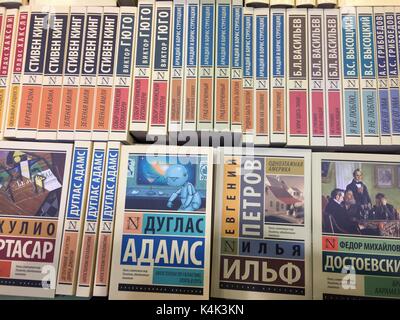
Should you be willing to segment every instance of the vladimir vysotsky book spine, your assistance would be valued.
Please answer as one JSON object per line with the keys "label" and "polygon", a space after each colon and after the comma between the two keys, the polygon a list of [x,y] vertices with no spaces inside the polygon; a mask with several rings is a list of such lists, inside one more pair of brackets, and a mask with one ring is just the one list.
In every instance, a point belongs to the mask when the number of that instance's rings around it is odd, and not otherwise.
{"label": "vladimir vysotsky book spine", "polygon": [[82,140],[90,140],[91,138],[92,123],[96,94],[97,74],[99,59],[99,50],[101,34],[101,29],[103,13],[103,7],[87,7],[87,20],[85,28],[85,38],[83,48],[83,60],[81,66],[80,83],[76,116],[74,138]]}
{"label": "vladimir vysotsky book spine", "polygon": [[10,88],[5,112],[6,114],[4,136],[8,138],[16,137],[17,118],[19,110],[20,100],[20,94],[23,69],[25,61],[25,50],[27,43],[30,15],[30,6],[24,6],[19,8],[18,24],[15,43],[14,44],[14,52]]}
{"label": "vladimir vysotsky book spine", "polygon": [[74,138],[75,121],[77,113],[80,79],[80,75],[83,57],[83,48],[85,33],[86,11],[86,7],[70,7],[70,21],[67,39],[66,58],[64,69],[62,89],[62,97],[58,125],[57,139],[62,140],[73,140]]}
{"label": "vladimir vysotsky book spine", "polygon": [[217,45],[216,38],[216,27],[217,13],[215,0],[200,0],[200,29],[201,31],[199,39],[199,72],[198,95],[197,122],[197,130],[201,131],[205,130],[212,131],[214,127],[213,123],[214,117],[214,108],[216,99],[214,97],[216,92],[214,88],[214,74],[215,58],[214,49]]}
{"label": "vladimir vysotsky book spine", "polygon": [[116,65],[115,56],[117,40],[117,31],[119,20],[119,8],[115,7],[105,7],[103,13],[103,22],[101,32],[101,37],[99,59],[97,75],[97,80],[96,95],[93,115],[92,140],[100,141],[104,141],[108,140],[108,135],[110,123],[111,109],[113,98],[114,72]]}
{"label": "vladimir vysotsky book spine", "polygon": [[4,25],[1,42],[2,44],[0,58],[1,56],[0,71],[0,138],[2,138],[4,134],[5,121],[7,113],[8,99],[10,92],[11,69],[13,62],[15,47],[15,40],[17,35],[18,19],[18,9],[7,9],[4,20]]}
{"label": "vladimir vysotsky book spine", "polygon": [[71,174],[63,233],[56,291],[57,294],[68,295],[75,295],[76,292],[77,278],[79,266],[84,220],[85,214],[91,164],[92,150],[92,142],[88,141],[76,141],[74,145],[74,149],[71,170]]}
{"label": "vladimir vysotsky book spine", "polygon": [[171,46],[171,30],[173,10],[173,1],[157,1],[156,6],[155,23],[154,30],[153,65],[151,85],[149,127],[149,135],[156,135],[167,136],[168,114],[168,104],[170,81],[170,68]]}
{"label": "vladimir vysotsky book spine", "polygon": [[16,137],[24,139],[35,139],[38,120],[39,108],[41,104],[43,77],[44,65],[48,33],[49,12],[42,12],[42,7],[31,7],[31,14],[28,41],[26,48],[26,57],[22,81],[20,104],[18,118]]}
{"label": "vladimir vysotsky book spine", "polygon": [[384,8],[374,8],[374,27],[376,51],[376,61],[378,88],[378,97],[380,120],[380,143],[383,145],[390,145],[392,141],[391,136],[391,119],[390,112],[388,71],[387,52],[386,40],[385,17]]}
{"label": "vladimir vysotsky book spine", "polygon": [[396,19],[396,23],[397,37],[396,46],[392,46],[393,52],[393,56],[397,56],[397,67],[394,63],[393,58],[391,60],[393,63],[393,65],[389,72],[390,90],[390,100],[392,123],[392,144],[399,145],[400,143],[400,112],[399,89],[398,85],[399,83],[400,55],[400,7],[396,7],[396,13],[395,11]]}
{"label": "vladimir vysotsky book spine", "polygon": [[66,37],[69,21],[69,7],[55,7],[54,12],[50,13],[48,24],[49,31],[47,49],[45,61],[41,105],[40,105],[38,121],[36,126],[37,130],[36,139],[53,140],[57,140],[57,134],[59,114],[62,98],[62,93],[63,71],[65,55],[66,41]]}
{"label": "vladimir vysotsky book spine", "polygon": [[375,45],[373,29],[373,16],[372,7],[362,7],[357,8],[358,28],[359,53],[360,81],[361,93],[360,91],[361,109],[362,133],[362,141],[363,145],[380,145],[379,132],[378,107],[377,102],[376,68],[375,67]]}
{"label": "vladimir vysotsky book spine", "polygon": [[132,91],[132,80],[137,26],[137,22],[136,7],[121,7],[121,11],[119,28],[118,32],[119,36],[118,49],[116,60],[114,84],[114,95],[112,108],[111,123],[109,135],[109,140],[115,141],[130,142],[131,140],[129,132],[129,123],[132,99],[131,101]]}
{"label": "vladimir vysotsky book spine", "polygon": [[173,25],[172,42],[171,76],[169,103],[169,108],[170,106],[168,128],[169,132],[179,132],[182,127],[183,97],[184,87],[184,74],[185,56],[186,26],[185,21],[185,16],[187,13],[185,9],[185,0],[175,0],[174,3]]}
{"label": "vladimir vysotsky book spine", "polygon": [[146,133],[148,129],[150,94],[151,94],[150,90],[152,67],[152,56],[153,36],[155,9],[155,4],[153,0],[140,0],[138,4],[138,23],[136,43],[136,52],[133,82],[132,103],[131,108],[130,131],[135,135],[142,133]]}

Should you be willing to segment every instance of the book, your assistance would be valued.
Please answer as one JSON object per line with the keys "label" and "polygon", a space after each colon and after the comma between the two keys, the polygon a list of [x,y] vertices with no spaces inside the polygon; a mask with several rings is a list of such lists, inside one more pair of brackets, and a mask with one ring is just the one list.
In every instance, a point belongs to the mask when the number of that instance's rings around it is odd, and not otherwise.
{"label": "book", "polygon": [[87,198],[88,194],[89,178],[92,160],[92,150],[93,144],[89,141],[75,141],[71,167],[70,180],[70,184],[68,188],[68,196],[66,208],[65,219],[63,229],[62,240],[57,282],[56,293],[62,295],[75,295],[76,291],[78,271],[79,267],[82,239]]}
{"label": "book", "polygon": [[379,145],[380,141],[379,136],[379,121],[378,116],[377,93],[376,71],[375,60],[375,41],[373,33],[373,12],[372,7],[357,7],[358,29],[359,52],[360,82],[360,96],[361,110],[362,132],[362,141],[363,145]]}
{"label": "book", "polygon": [[242,132],[243,136],[242,139],[244,144],[253,144],[255,136],[255,123],[254,125],[255,111],[254,109],[255,105],[254,76],[254,58],[255,60],[254,46],[255,42],[254,37],[254,8],[250,7],[244,7],[243,10],[243,84],[242,121]]}
{"label": "book", "polygon": [[246,6],[247,6],[255,8],[261,7],[265,7],[269,6],[270,0],[244,0],[245,7]]}
{"label": "book", "polygon": [[[93,6],[105,7],[116,6],[118,1],[114,0],[85,0],[83,5],[86,6],[90,6],[95,7]],[[50,6],[54,5],[54,0],[29,0],[29,3],[32,7],[32,5],[41,6]],[[63,5],[68,6],[82,6],[82,1],[78,0],[63,0]]]}
{"label": "book", "polygon": [[104,170],[107,159],[107,142],[94,142],[93,147],[91,167],[85,213],[83,232],[79,262],[78,276],[77,281],[76,296],[81,297],[91,297],[93,293],[95,267],[100,219],[99,218],[101,207],[104,183]]}
{"label": "book", "polygon": [[215,212],[213,254],[213,266],[211,296],[216,298],[261,300],[282,299],[311,299],[312,293],[311,212],[311,195],[307,191],[311,186],[311,152],[307,150],[256,148],[258,149],[237,149],[220,148],[216,168],[216,194],[222,195],[215,200]]}
{"label": "book", "polygon": [[23,73],[18,116],[16,137],[24,139],[35,139],[38,120],[39,108],[41,104],[44,64],[45,66],[45,56],[47,45],[48,32],[49,12],[43,12],[41,7],[35,7],[31,6],[30,22],[28,34],[28,41],[26,46],[24,71]]}
{"label": "book", "polygon": [[399,243],[400,218],[397,210],[399,206],[397,192],[397,185],[393,179],[398,172],[400,159],[397,155],[341,153],[313,153],[312,158],[313,167],[312,178],[313,222],[313,293],[314,299],[336,300],[341,299],[380,299],[399,298],[398,288],[396,280],[398,276],[398,256],[395,251]]}
{"label": "book", "polygon": [[324,16],[324,11],[321,9],[315,9],[313,10],[309,10],[307,23],[309,32],[308,44],[309,52],[309,60],[308,64],[309,70],[309,109],[310,141],[310,145],[315,146],[326,146],[327,140],[326,115],[325,86],[325,81],[327,76],[325,70],[325,56],[329,53],[325,51],[325,39]]}
{"label": "book", "polygon": [[133,145],[135,146],[122,146],[117,205],[115,221],[114,239],[109,296],[110,299],[168,299],[192,300],[208,299],[209,294],[210,261],[211,249],[212,179],[213,175],[212,158],[212,149],[203,147],[161,146]]}
{"label": "book", "polygon": [[336,0],[316,0],[316,2],[318,7],[327,8],[332,8],[336,6],[338,1]]}
{"label": "book", "polygon": [[85,34],[85,24],[87,23],[86,14],[86,7],[70,7],[70,22],[67,39],[66,58],[64,69],[62,91],[62,99],[58,124],[57,140],[74,140],[75,121],[77,117],[77,113],[80,83],[80,77],[83,59],[83,49]]}
{"label": "book", "polygon": [[[396,145],[400,144],[400,103],[398,95],[398,88],[396,80],[398,80],[399,71],[400,65],[400,9],[396,6],[396,24],[397,44],[395,48],[393,45],[393,51],[396,47],[396,53],[392,54],[398,58],[397,63],[397,69],[395,64],[392,65],[392,68],[389,68],[390,86],[390,103],[392,122],[392,144]],[[393,60],[393,56],[391,60]]]}
{"label": "book", "polygon": [[311,8],[316,6],[316,4],[317,0],[296,0],[296,4],[295,2],[296,7],[302,8],[300,7],[307,8]]}
{"label": "book", "polygon": [[37,130],[36,139],[41,140],[57,140],[58,122],[62,99],[62,89],[64,64],[66,52],[66,38],[69,22],[69,7],[64,7],[54,7],[49,17],[48,43],[45,58],[44,74],[42,84],[42,95],[37,124],[34,126]]}
{"label": "book", "polygon": [[185,9],[185,0],[175,0],[174,4],[172,46],[171,73],[169,103],[169,115],[168,130],[170,134],[175,133],[180,131],[182,127],[183,114],[183,105],[184,101],[183,97],[184,89],[184,73],[185,59],[186,37],[186,19],[185,17],[187,13]]}
{"label": "book", "polygon": [[0,0],[0,6],[2,6],[8,9],[17,8],[18,8],[23,5],[22,0]]}
{"label": "book", "polygon": [[230,67],[231,63],[230,59],[231,45],[231,0],[217,0],[216,3],[217,14],[216,23],[216,50],[215,81],[215,92],[214,115],[214,130],[218,132],[230,130],[230,117],[231,113],[230,106],[230,98],[231,100],[230,91]]}
{"label": "book", "polygon": [[307,13],[307,9],[287,9],[288,52],[287,59],[287,101],[288,105],[287,122],[288,133],[287,136],[287,146],[306,146],[310,144],[309,137],[308,85],[308,63],[307,59],[308,49],[308,42]]}
{"label": "book", "polygon": [[16,131],[18,115],[20,103],[20,93],[22,81],[22,77],[25,58],[25,49],[27,44],[30,14],[30,7],[26,6],[21,6],[19,10],[18,19],[17,35],[15,40],[13,62],[11,78],[10,89],[7,102],[7,107],[5,110],[6,116],[3,135],[7,138],[16,137]]}
{"label": "book", "polygon": [[287,107],[286,78],[286,54],[287,49],[286,34],[286,9],[270,8],[271,24],[271,28],[270,63],[271,63],[270,72],[271,89],[270,102],[271,109],[270,116],[270,138],[271,144],[286,144],[286,137],[287,133],[286,126]]}
{"label": "book", "polygon": [[132,79],[134,66],[135,49],[137,25],[137,9],[134,7],[120,7],[120,22],[118,34],[120,34],[119,38],[114,83],[114,98],[112,106],[111,125],[108,140],[132,143],[132,138],[129,132],[129,127],[130,113],[132,109]]}
{"label": "book", "polygon": [[100,215],[101,215],[99,228],[98,245],[96,258],[94,282],[94,288],[93,292],[94,296],[108,296],[108,291],[111,262],[111,258],[113,242],[114,218],[115,218],[116,204],[118,189],[118,179],[121,142],[107,142],[107,161],[105,165],[104,182]]}
{"label": "book", "polygon": [[99,50],[101,35],[101,29],[103,18],[103,7],[87,7],[85,31],[80,77],[80,83],[78,97],[77,110],[75,122],[74,139],[78,140],[90,140],[92,135],[92,124],[93,116],[96,100],[96,90],[99,60]]}
{"label": "book", "polygon": [[183,107],[183,118],[182,131],[195,132],[196,130],[197,113],[198,99],[198,86],[199,44],[199,30],[198,28],[200,20],[199,0],[188,0],[186,3],[186,13],[185,17],[186,19],[185,24],[187,28],[186,32],[185,53],[186,56],[185,61]]}
{"label": "book", "polygon": [[373,5],[374,6],[378,5],[379,6],[396,6],[399,4],[398,1],[394,0],[382,0],[378,2],[380,3],[373,3],[372,4],[370,0],[337,0],[337,3],[338,7],[356,7],[369,6]]}
{"label": "book", "polygon": [[326,122],[327,146],[344,146],[343,125],[342,89],[342,75],[340,62],[341,46],[341,34],[340,13],[339,9],[325,9],[324,13],[325,47],[325,56],[324,60],[325,64],[326,79],[325,90],[325,112]]}
{"label": "book", "polygon": [[154,44],[153,38],[155,3],[153,0],[140,0],[138,4],[138,25],[136,41],[136,51],[134,72],[133,79],[133,85],[131,110],[130,131],[134,137],[142,137],[147,133],[148,129],[150,94],[150,88],[152,68],[152,47]]}
{"label": "book", "polygon": [[255,101],[254,116],[255,136],[254,145],[270,145],[269,128],[269,115],[270,111],[269,104],[269,26],[269,8],[254,8],[255,24],[255,29],[254,33],[255,39],[255,43],[254,47],[255,57],[254,61],[255,67]]}
{"label": "book", "polygon": [[171,46],[171,30],[173,11],[173,1],[158,1],[156,4],[155,23],[154,30],[153,65],[151,85],[149,129],[147,134],[155,136],[166,136],[167,134],[168,117],[169,109],[168,102],[169,100]]}
{"label": "book", "polygon": [[0,193],[0,223],[2,227],[0,238],[0,295],[54,298],[56,284],[60,250],[71,161],[72,146],[67,144],[61,144],[12,141],[0,141],[1,183],[2,187]]}
{"label": "book", "polygon": [[359,68],[357,36],[357,26],[356,9],[351,7],[341,8],[340,10],[342,30],[342,50],[341,54],[342,74],[342,92],[344,116],[344,145],[361,145],[361,126],[360,103],[360,95],[359,91],[360,87],[359,80]]}
{"label": "book", "polygon": [[[218,2],[214,0],[200,0],[200,26],[201,34],[199,40],[199,73],[197,119],[197,131],[211,131],[216,128],[214,122],[215,104],[217,100],[213,98],[217,93],[214,88],[214,79],[217,74],[214,75],[216,59],[215,58],[215,53],[219,45],[216,40],[218,36],[217,33],[218,9]],[[225,18],[225,24],[226,22],[226,12],[224,10]],[[226,9],[226,1],[224,9]]]}
{"label": "book", "polygon": [[12,70],[15,46],[14,44],[17,36],[18,18],[18,9],[7,9],[4,16],[4,26],[1,41],[2,45],[1,49],[0,78],[0,139],[2,139],[4,135],[5,125],[6,125],[5,120],[7,112],[8,100],[10,92],[10,85]]}
{"label": "book", "polygon": [[295,5],[295,0],[270,0],[269,3],[270,3],[270,7],[280,7],[287,8],[294,7]]}
{"label": "book", "polygon": [[[392,141],[391,132],[390,98],[389,93],[389,86],[388,71],[386,34],[385,17],[385,8],[374,8],[374,29],[375,35],[376,57],[377,79],[378,95],[380,126],[379,125],[380,130],[379,134],[380,138],[380,143],[383,145],[390,145]],[[394,43],[396,46],[396,41]]]}
{"label": "book", "polygon": [[243,87],[242,89],[243,81],[243,41],[242,37],[243,27],[243,8],[241,0],[232,0],[231,13],[232,18],[231,21],[231,69],[231,79],[230,86],[231,90],[230,94],[231,100],[231,104],[230,108],[231,112],[231,123],[230,128],[232,133],[242,133],[242,116]]}

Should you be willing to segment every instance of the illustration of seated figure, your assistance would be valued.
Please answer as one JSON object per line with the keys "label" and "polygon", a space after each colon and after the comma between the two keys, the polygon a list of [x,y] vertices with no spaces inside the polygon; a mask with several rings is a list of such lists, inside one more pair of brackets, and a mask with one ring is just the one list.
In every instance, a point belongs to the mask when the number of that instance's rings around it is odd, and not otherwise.
{"label": "illustration of seated figure", "polygon": [[178,165],[173,165],[168,168],[165,177],[169,186],[178,187],[178,188],[170,197],[167,204],[167,208],[172,208],[174,201],[180,196],[181,204],[178,210],[181,211],[194,211],[198,210],[201,206],[201,196],[196,190],[192,183],[189,182],[189,176],[186,168],[182,165],[176,164]]}
{"label": "illustration of seated figure", "polygon": [[393,205],[389,204],[384,194],[382,193],[378,193],[375,197],[375,203],[376,203],[372,210],[373,212],[372,219],[377,220],[395,220],[397,217],[397,212]]}

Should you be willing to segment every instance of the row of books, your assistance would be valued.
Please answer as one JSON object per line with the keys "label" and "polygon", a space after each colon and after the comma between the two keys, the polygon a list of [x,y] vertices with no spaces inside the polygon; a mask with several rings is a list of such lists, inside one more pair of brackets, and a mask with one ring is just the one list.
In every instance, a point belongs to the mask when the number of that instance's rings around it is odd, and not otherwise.
{"label": "row of books", "polygon": [[240,299],[338,299],[360,297],[399,299],[400,295],[398,287],[400,239],[400,155],[328,153],[313,153],[309,150],[269,148],[221,148],[143,145],[122,145],[118,142],[100,142],[78,141],[74,144],[2,141],[0,147],[0,294],[54,298],[55,294],[85,297],[108,295],[110,299],[206,299],[210,297]]}

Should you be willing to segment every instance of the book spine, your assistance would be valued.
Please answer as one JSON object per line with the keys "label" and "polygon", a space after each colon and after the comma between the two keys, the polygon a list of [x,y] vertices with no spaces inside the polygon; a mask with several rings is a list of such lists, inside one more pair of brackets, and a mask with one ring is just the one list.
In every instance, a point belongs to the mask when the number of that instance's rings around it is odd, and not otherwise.
{"label": "book spine", "polygon": [[243,94],[242,90],[243,78],[243,41],[242,37],[243,27],[243,8],[241,0],[232,0],[232,4],[231,35],[232,35],[231,42],[231,81],[230,85],[231,89],[231,131],[235,133],[242,133],[242,108]]}
{"label": "book spine", "polygon": [[6,115],[4,137],[11,138],[16,137],[16,132],[17,122],[20,104],[20,94],[22,81],[22,77],[25,61],[25,50],[28,38],[28,29],[30,17],[30,7],[24,6],[19,9],[17,33],[14,48],[14,53],[11,80],[6,111]]}
{"label": "book spine", "polygon": [[216,25],[216,5],[214,0],[202,0],[200,3],[200,31],[201,29],[199,48],[200,52],[199,61],[198,107],[197,122],[197,130],[201,131],[205,130],[209,131],[213,130],[214,124],[213,125],[214,99],[214,63],[215,65],[214,49]]}
{"label": "book spine", "polygon": [[340,18],[338,9],[328,9],[324,11],[325,35],[325,65],[326,75],[325,108],[327,143],[328,146],[344,146],[343,129],[343,122],[341,72],[340,61],[341,45],[340,32]]}
{"label": "book spine", "polygon": [[230,82],[230,58],[231,24],[231,5],[230,0],[217,0],[216,36],[216,58],[215,81],[215,95],[214,120],[214,131],[229,131],[230,129]]}
{"label": "book spine", "polygon": [[64,225],[60,257],[60,261],[56,291],[57,294],[68,295],[74,295],[76,288],[83,227],[83,220],[85,213],[88,186],[92,151],[92,143],[88,141],[75,141],[71,171],[70,180]]}
{"label": "book spine", "polygon": [[1,41],[2,45],[1,51],[0,74],[0,139],[2,139],[4,135],[6,113],[7,113],[8,98],[10,93],[11,69],[13,62],[17,29],[18,15],[18,9],[7,9],[5,17],[4,26],[4,30]]}
{"label": "book spine", "polygon": [[375,48],[373,28],[373,16],[372,7],[362,7],[357,8],[359,43],[359,49],[360,85],[361,110],[362,132],[362,143],[365,145],[380,145],[379,132],[378,106],[377,104],[377,84],[376,77],[375,54]]}
{"label": "book spine", "polygon": [[287,144],[294,146],[309,146],[308,103],[308,63],[307,58],[308,54],[307,37],[307,9],[287,9],[288,50],[287,63],[288,80],[287,84],[288,88],[287,92],[288,110],[287,120],[288,134]]}
{"label": "book spine", "polygon": [[269,8],[254,8],[255,22],[255,43],[254,47],[255,55],[255,98],[254,121],[256,134],[254,143],[257,145],[269,145],[270,141],[269,134]]}
{"label": "book spine", "polygon": [[356,13],[354,8],[342,8],[341,11],[342,37],[342,68],[343,75],[342,79],[343,93],[344,125],[344,145],[361,145],[361,130],[359,84],[358,57],[357,32],[357,28]]}
{"label": "book spine", "polygon": [[85,31],[85,37],[83,49],[83,58],[81,66],[80,84],[75,125],[75,130],[74,135],[75,139],[86,140],[91,140],[92,121],[96,95],[97,74],[97,70],[99,62],[99,51],[103,13],[103,7],[87,7],[87,19]]}
{"label": "book spine", "polygon": [[324,59],[325,55],[324,44],[325,39],[324,35],[325,29],[324,30],[323,10],[319,9],[309,10],[308,21],[309,35],[309,108],[310,140],[311,146],[325,146],[327,141],[326,137],[325,114],[325,78],[326,74],[324,68]]}
{"label": "book spine", "polygon": [[120,21],[118,33],[119,34],[118,51],[116,58],[116,65],[114,83],[114,90],[112,111],[111,120],[111,126],[109,134],[109,140],[114,141],[131,142],[129,131],[129,124],[131,105],[132,101],[131,98],[132,92],[131,87],[133,71],[133,60],[135,53],[135,45],[137,25],[136,12],[137,12],[135,7],[120,7]]}
{"label": "book spine", "polygon": [[153,57],[153,66],[151,87],[150,120],[149,134],[157,136],[167,136],[168,112],[168,105],[170,78],[171,35],[171,30],[173,10],[173,1],[161,1],[156,3],[155,30]]}
{"label": "book spine", "polygon": [[242,124],[243,142],[246,144],[250,144],[254,143],[255,134],[254,119],[255,94],[254,89],[254,42],[255,44],[254,35],[254,9],[250,7],[243,7],[243,14],[244,18],[243,25],[243,97],[243,112],[242,110],[243,117]]}
{"label": "book spine", "polygon": [[63,71],[65,55],[66,41],[66,36],[68,28],[69,18],[69,7],[56,7],[55,12],[50,14],[48,42],[45,62],[41,103],[39,112],[36,139],[45,140],[56,140],[57,136],[58,122],[62,96]]}
{"label": "book spine", "polygon": [[108,142],[107,147],[107,161],[105,169],[104,184],[101,209],[101,217],[99,229],[99,238],[97,251],[94,286],[94,296],[107,296],[109,283],[111,262],[112,245],[113,241],[114,219],[116,208],[117,187],[118,179],[120,152],[121,144],[118,142]]}
{"label": "book spine", "polygon": [[40,7],[33,7],[31,15],[28,40],[26,48],[26,59],[22,81],[20,104],[16,137],[26,139],[35,139],[38,120],[39,108],[41,104],[42,90],[43,74],[48,32],[49,13],[41,11]]}
{"label": "book spine", "polygon": [[96,255],[99,226],[99,215],[101,206],[103,185],[104,185],[104,169],[106,161],[106,154],[107,144],[104,142],[95,142],[93,145],[93,151],[90,176],[87,203],[82,242],[81,249],[79,269],[76,296],[83,297],[91,297],[93,290]]}
{"label": "book spine", "polygon": [[286,74],[286,63],[285,59],[286,55],[286,10],[282,9],[271,9],[271,44],[270,48],[271,52],[270,56],[271,58],[271,89],[270,106],[271,104],[270,125],[271,130],[270,138],[271,144],[286,144],[287,139],[286,122],[287,111]]}
{"label": "book spine", "polygon": [[100,52],[97,76],[96,96],[93,115],[93,121],[92,140],[101,141],[108,140],[108,134],[110,126],[111,108],[113,99],[114,71],[116,65],[115,56],[118,33],[117,35],[117,31],[119,20],[119,8],[115,7],[108,7],[104,9],[103,21],[101,35]]}
{"label": "book spine", "polygon": [[385,15],[383,8],[374,8],[374,24],[376,52],[376,61],[378,93],[378,97],[380,120],[380,143],[383,145],[390,145],[392,141],[391,132],[391,118],[390,111],[389,82],[388,75],[387,52],[386,38]]}
{"label": "book spine", "polygon": [[170,108],[168,128],[169,132],[179,132],[182,127],[183,98],[184,70],[185,61],[184,63],[185,56],[184,52],[186,36],[185,38],[186,30],[185,17],[186,13],[185,8],[185,0],[175,0],[174,2],[173,29],[172,44],[171,79],[169,101]]}
{"label": "book spine", "polygon": [[70,12],[70,21],[67,39],[66,56],[64,71],[62,92],[60,112],[58,122],[57,140],[74,140],[74,130],[77,111],[78,99],[79,94],[80,74],[83,56],[83,46],[85,33],[86,9],[85,7],[71,7]]}
{"label": "book spine", "polygon": [[152,68],[152,51],[153,41],[154,17],[155,5],[153,0],[140,0],[138,6],[138,30],[136,42],[136,52],[134,73],[133,82],[133,88],[132,97],[130,130],[134,136],[146,133],[148,129],[150,93],[150,88]]}
{"label": "book spine", "polygon": [[398,86],[396,80],[399,81],[400,55],[400,7],[396,7],[396,23],[397,39],[396,43],[397,43],[396,49],[397,63],[397,68],[395,67],[392,69],[393,73],[390,77],[390,88],[391,86],[390,95],[390,109],[392,124],[392,144],[396,145],[400,145],[400,106]]}
{"label": "book spine", "polygon": [[198,56],[199,32],[198,26],[200,21],[199,0],[188,0],[186,6],[187,10],[186,15],[186,21],[185,23],[187,27],[186,38],[186,49],[185,53],[186,57],[185,62],[185,70],[183,104],[183,130],[192,132],[196,131],[197,109],[198,96],[197,92],[198,86],[198,64],[199,60]]}

